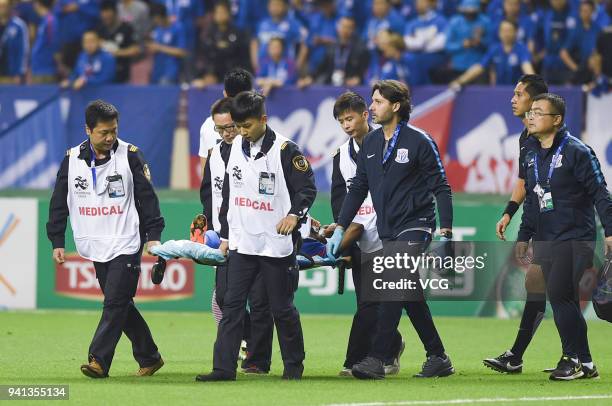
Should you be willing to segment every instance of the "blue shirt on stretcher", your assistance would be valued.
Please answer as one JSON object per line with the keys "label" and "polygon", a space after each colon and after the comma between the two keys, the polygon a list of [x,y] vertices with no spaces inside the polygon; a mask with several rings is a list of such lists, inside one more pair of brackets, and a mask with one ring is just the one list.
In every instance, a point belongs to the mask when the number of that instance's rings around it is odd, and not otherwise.
{"label": "blue shirt on stretcher", "polygon": [[[220,244],[219,235],[213,230],[206,230],[206,218],[202,215],[198,215],[192,224],[190,240],[170,240],[152,248],[151,253],[161,257],[165,260],[180,258],[188,258],[200,264],[215,266],[225,263],[226,259],[218,248]],[[335,266],[341,259],[337,259],[327,256],[325,237],[318,233],[321,224],[314,220],[306,237],[303,237],[301,247],[297,256],[298,265],[303,269],[320,266]]]}

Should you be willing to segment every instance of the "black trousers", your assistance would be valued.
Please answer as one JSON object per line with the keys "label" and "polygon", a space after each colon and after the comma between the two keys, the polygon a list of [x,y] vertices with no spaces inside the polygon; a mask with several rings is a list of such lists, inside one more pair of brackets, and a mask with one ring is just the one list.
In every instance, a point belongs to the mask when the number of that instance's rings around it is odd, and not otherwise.
{"label": "black trousers", "polygon": [[555,324],[558,330],[561,340],[563,354],[578,359],[582,362],[592,362],[587,335],[587,325],[580,308],[579,295],[580,282],[585,270],[592,267],[593,261],[594,243],[585,241],[554,241],[540,244],[545,246],[545,254],[541,262],[542,268],[546,282],[547,295],[553,310]]}
{"label": "black trousers", "polygon": [[[227,286],[224,302],[223,316],[218,328],[217,337],[214,347],[213,369],[231,373],[235,373],[243,326],[244,312],[248,296],[258,274],[261,274],[277,331],[283,362],[286,368],[291,368],[301,365],[304,359],[304,347],[303,336],[299,314],[293,303],[293,299],[298,280],[298,274],[295,268],[295,256],[276,258],[241,254],[235,251],[230,251],[229,256]],[[256,322],[251,314],[252,324]]]}
{"label": "black trousers", "polygon": [[[248,295],[249,308],[250,312],[245,309],[242,338],[247,341],[247,359],[243,361],[242,366],[246,368],[253,365],[264,371],[269,371],[271,363],[273,331],[274,324],[262,274],[258,273]],[[227,291],[228,275],[228,267],[225,265],[217,267],[216,276],[216,297],[217,303],[223,312],[225,312],[225,296]]]}
{"label": "black trousers", "polygon": [[[445,351],[443,345],[432,318],[432,317],[428,306],[421,291],[417,296],[421,296],[420,300],[400,301],[384,301],[379,304],[378,321],[377,327],[370,356],[384,361],[388,353],[393,353],[396,340],[394,340],[403,310],[405,310],[425,349],[427,356],[435,355],[442,356]],[[423,231],[409,231],[401,234],[395,241],[383,241],[383,256],[395,256],[399,252],[406,253],[410,256],[420,256],[429,245],[431,241],[431,235]],[[417,274],[417,286],[420,287]]]}
{"label": "black trousers", "polygon": [[104,295],[103,312],[89,349],[89,358],[94,358],[102,367],[107,374],[110,369],[117,344],[123,331],[132,343],[133,355],[140,367],[148,367],[159,361],[160,355],[147,324],[135,306],[133,299],[136,293],[140,271],[140,263],[141,251],[132,255],[121,255],[105,263],[94,262],[97,278]]}
{"label": "black trousers", "polygon": [[[362,272],[367,272],[371,271],[371,264],[374,255],[378,255],[383,254],[381,252],[375,253],[362,253],[359,248],[356,246],[351,249],[352,267],[352,277],[355,288],[357,309],[354,315],[350,331],[344,367],[350,369],[354,364],[358,363],[366,357],[370,352],[377,324],[379,307],[379,302],[369,301],[365,301],[361,292]],[[385,364],[392,362],[395,355],[398,351],[401,344],[402,336],[396,328],[396,333],[393,338],[390,348],[390,352],[384,360]]]}

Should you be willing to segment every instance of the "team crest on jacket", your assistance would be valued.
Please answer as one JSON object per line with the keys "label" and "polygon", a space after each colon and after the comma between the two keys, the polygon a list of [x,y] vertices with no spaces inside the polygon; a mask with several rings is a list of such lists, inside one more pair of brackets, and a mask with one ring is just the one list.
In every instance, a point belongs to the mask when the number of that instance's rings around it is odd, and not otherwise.
{"label": "team crest on jacket", "polygon": [[395,160],[398,163],[405,163],[409,162],[409,158],[408,156],[409,152],[408,149],[402,148],[401,148],[397,150]]}

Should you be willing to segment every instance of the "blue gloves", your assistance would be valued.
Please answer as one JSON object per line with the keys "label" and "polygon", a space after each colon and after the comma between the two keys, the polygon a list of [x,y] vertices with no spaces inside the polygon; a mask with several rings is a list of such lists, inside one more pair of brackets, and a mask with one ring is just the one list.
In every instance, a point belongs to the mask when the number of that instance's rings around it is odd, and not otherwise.
{"label": "blue gloves", "polygon": [[344,228],[336,227],[332,236],[327,242],[326,248],[327,252],[327,257],[331,259],[332,258],[334,259],[338,257],[340,253],[339,252],[340,244],[343,238],[344,234]]}

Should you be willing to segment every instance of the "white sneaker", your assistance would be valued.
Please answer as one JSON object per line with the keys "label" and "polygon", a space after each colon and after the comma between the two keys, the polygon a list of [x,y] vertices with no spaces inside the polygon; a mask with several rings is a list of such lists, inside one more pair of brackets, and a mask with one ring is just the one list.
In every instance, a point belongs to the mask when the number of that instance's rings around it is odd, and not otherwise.
{"label": "white sneaker", "polygon": [[239,360],[242,360],[240,361],[247,359],[247,342],[244,340],[242,340],[241,343],[239,355]]}
{"label": "white sneaker", "polygon": [[406,341],[402,340],[400,348],[397,355],[394,359],[392,364],[384,365],[385,376],[386,375],[397,375],[400,371],[400,358],[404,351],[405,347],[405,342]]}
{"label": "white sneaker", "polygon": [[339,373],[338,375],[347,377],[352,376],[352,370],[348,368],[343,368]]}

